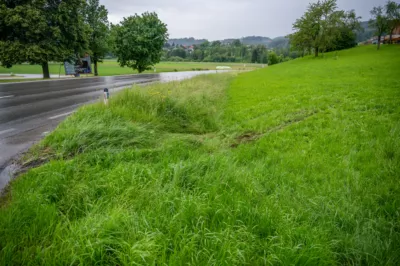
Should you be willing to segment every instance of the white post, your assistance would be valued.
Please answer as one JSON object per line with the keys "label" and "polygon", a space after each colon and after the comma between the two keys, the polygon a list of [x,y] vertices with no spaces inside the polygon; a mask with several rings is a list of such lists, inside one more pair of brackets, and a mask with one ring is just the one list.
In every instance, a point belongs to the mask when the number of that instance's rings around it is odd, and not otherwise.
{"label": "white post", "polygon": [[108,105],[109,93],[109,92],[108,88],[105,88],[103,93],[104,97],[104,104],[107,105]]}

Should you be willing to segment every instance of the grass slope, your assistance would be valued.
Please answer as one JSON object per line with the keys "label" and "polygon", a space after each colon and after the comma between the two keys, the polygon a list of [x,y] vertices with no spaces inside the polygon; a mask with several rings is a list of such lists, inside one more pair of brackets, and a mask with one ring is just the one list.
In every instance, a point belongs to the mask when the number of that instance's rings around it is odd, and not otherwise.
{"label": "grass slope", "polygon": [[[246,67],[241,63],[214,63],[192,62],[162,62],[156,65],[156,69],[158,73],[161,72],[187,71],[202,70],[215,70],[217,66],[229,66],[235,70],[252,70],[263,67],[261,64],[251,64],[245,63]],[[120,67],[116,60],[104,60],[104,62],[99,64],[99,75],[102,76],[123,75],[128,74],[136,74],[139,72],[134,71],[130,68],[126,67]],[[0,73],[28,74],[42,74],[42,69],[40,65],[20,64],[22,65],[16,65],[11,68],[0,67]],[[58,75],[60,72],[62,76],[65,74],[64,67],[57,63],[49,63],[49,70],[51,74]],[[155,73],[151,70],[149,71],[145,71],[145,73]],[[87,76],[83,74],[82,76]]]}
{"label": "grass slope", "polygon": [[228,74],[204,76],[178,83],[161,84],[122,92],[112,99],[109,108],[98,104],[84,107],[64,122],[30,153],[26,160],[52,160],[43,166],[31,170],[14,181],[0,211],[0,261],[1,265],[39,264],[126,265],[130,264],[207,265],[211,264],[226,265],[333,265],[337,264],[378,265],[395,265],[400,263],[400,182],[400,82],[398,78],[400,50],[397,45],[377,51],[372,47],[363,47],[341,52],[338,58],[329,53],[322,59],[306,58],[236,76]]}

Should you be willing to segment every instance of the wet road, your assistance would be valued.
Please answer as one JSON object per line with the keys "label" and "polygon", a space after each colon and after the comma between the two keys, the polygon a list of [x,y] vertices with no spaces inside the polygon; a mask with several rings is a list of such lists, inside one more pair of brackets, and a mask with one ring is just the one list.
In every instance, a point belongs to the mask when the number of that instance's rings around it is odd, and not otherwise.
{"label": "wet road", "polygon": [[[102,77],[43,81],[16,83],[8,83],[0,84],[0,173],[11,159],[21,152],[25,150],[52,130],[78,107],[86,103],[95,101],[103,97],[103,88],[109,88],[111,95],[115,92],[125,87],[128,87],[133,84],[144,84],[154,82],[164,82],[184,79],[207,73],[203,71],[201,72],[187,72],[167,73],[134,75],[107,77]],[[8,180],[0,175],[0,190],[7,184]],[[210,71],[210,73],[215,73],[215,71]]]}

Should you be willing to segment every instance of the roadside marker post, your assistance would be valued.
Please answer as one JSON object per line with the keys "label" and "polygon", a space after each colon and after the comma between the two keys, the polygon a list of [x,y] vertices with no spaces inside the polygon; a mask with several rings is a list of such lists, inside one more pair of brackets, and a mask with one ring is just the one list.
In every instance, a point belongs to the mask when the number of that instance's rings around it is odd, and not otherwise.
{"label": "roadside marker post", "polygon": [[105,88],[104,91],[103,95],[104,93],[104,104],[107,105],[108,105],[109,93],[109,92],[108,88]]}

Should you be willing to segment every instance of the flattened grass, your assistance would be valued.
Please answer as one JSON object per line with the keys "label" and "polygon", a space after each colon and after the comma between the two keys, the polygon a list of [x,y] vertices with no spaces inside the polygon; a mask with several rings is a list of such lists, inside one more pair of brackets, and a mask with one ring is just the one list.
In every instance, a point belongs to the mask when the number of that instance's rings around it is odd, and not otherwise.
{"label": "flattened grass", "polygon": [[203,76],[178,83],[161,84],[124,91],[111,100],[109,108],[99,104],[84,107],[64,122],[40,144],[32,150],[29,159],[44,157],[50,162],[25,174],[13,182],[10,191],[11,200],[0,209],[0,261],[3,265],[28,264],[83,264],[126,265],[130,264],[257,265],[274,264],[321,265],[342,264],[395,265],[400,262],[399,184],[400,162],[400,86],[398,75],[400,53],[398,45],[377,51],[370,46],[340,52],[338,59],[331,53],[320,59],[306,58],[236,76],[231,74]]}

